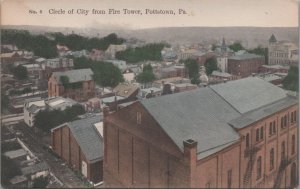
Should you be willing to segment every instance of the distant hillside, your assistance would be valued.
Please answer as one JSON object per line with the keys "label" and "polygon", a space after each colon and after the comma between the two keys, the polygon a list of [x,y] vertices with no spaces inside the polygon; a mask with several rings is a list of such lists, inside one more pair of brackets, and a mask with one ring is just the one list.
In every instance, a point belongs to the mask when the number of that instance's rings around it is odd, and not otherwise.
{"label": "distant hillside", "polygon": [[113,28],[109,27],[105,27],[106,29],[88,28],[61,28],[38,26],[5,26],[2,28],[21,29],[25,29],[35,33],[55,32],[70,33],[75,32],[75,33],[87,36],[97,36],[102,37],[110,33],[115,33],[122,37],[127,38],[134,37],[149,42],[156,42],[165,41],[172,44],[195,43],[208,43],[210,44],[220,42],[223,36],[228,44],[234,41],[241,41],[246,48],[252,48],[259,45],[263,46],[267,46],[268,40],[272,33],[275,35],[278,40],[288,40],[294,43],[298,44],[298,27],[289,27],[285,28],[279,27],[274,27],[270,28],[264,27],[185,27],[161,28],[147,29],[135,30],[125,29],[117,26]]}

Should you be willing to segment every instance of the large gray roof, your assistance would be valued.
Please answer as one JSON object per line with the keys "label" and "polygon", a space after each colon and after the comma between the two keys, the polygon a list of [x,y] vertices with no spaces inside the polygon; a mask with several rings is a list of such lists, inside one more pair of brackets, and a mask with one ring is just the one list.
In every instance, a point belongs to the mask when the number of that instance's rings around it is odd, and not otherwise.
{"label": "large gray roof", "polygon": [[74,121],[68,124],[68,126],[70,129],[73,135],[80,147],[85,156],[90,162],[94,162],[102,159],[103,157],[103,140],[99,133],[95,127],[94,124],[99,123],[102,119],[102,117],[97,115],[97,116],[90,117],[83,119]]}
{"label": "large gray roof", "polygon": [[183,151],[183,141],[190,139],[197,141],[199,145],[197,150],[200,155],[204,151],[206,155],[210,155],[207,151],[219,146],[238,140],[240,136],[226,123],[230,120],[239,116],[240,114],[209,88],[204,88],[190,92],[186,92],[149,99],[141,101],[142,104],[160,125],[163,129],[173,140],[178,147]]}
{"label": "large gray roof", "polygon": [[283,109],[298,103],[298,102],[297,98],[289,96],[285,98],[283,98],[283,99],[270,104],[264,106],[258,109],[256,109],[246,113],[239,117],[230,121],[229,124],[238,129],[240,129],[249,125],[265,117],[273,114],[277,112],[278,110]]}
{"label": "large gray roof", "polygon": [[93,71],[89,68],[87,69],[82,69],[72,70],[61,72],[53,72],[53,76],[55,77],[59,84],[60,82],[61,84],[60,77],[63,76],[67,76],[69,79],[69,83],[74,83],[78,82],[85,81],[93,80]]}
{"label": "large gray roof", "polygon": [[240,60],[244,60],[256,58],[263,58],[263,56],[257,55],[256,54],[244,53],[245,54],[236,55],[229,58],[227,59]]}
{"label": "large gray roof", "polygon": [[183,151],[183,141],[190,139],[194,140],[198,142],[197,151],[197,157],[200,159],[210,155],[232,144],[241,138],[234,128],[240,129],[250,124],[289,106],[298,103],[297,99],[286,95],[284,90],[258,78],[251,77],[203,88],[192,91],[169,95],[158,97],[151,99],[142,100],[141,103],[169,136],[178,147]]}
{"label": "large gray roof", "polygon": [[249,77],[243,79],[232,81],[226,83],[215,85],[210,86],[214,91],[230,104],[238,111],[241,113],[245,113],[276,101],[286,97],[286,94],[284,90],[278,87],[277,87],[270,83],[258,78],[254,77]]}

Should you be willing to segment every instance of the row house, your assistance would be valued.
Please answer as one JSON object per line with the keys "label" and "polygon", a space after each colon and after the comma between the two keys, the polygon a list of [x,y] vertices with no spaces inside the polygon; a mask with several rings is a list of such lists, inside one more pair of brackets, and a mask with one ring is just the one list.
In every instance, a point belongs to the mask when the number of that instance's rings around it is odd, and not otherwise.
{"label": "row house", "polygon": [[104,112],[104,181],[105,187],[190,188],[293,188],[298,186],[299,165],[298,138],[298,99],[292,96],[287,95],[284,90],[258,78],[251,77],[219,84],[213,85],[188,92],[162,96],[157,98],[138,101],[115,112],[111,112],[106,108]]}

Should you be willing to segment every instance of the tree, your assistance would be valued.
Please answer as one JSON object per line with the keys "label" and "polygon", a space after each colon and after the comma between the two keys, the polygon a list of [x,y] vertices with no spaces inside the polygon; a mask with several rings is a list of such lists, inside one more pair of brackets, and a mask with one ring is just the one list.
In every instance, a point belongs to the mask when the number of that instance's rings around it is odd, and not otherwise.
{"label": "tree", "polygon": [[12,72],[15,77],[19,80],[22,80],[27,78],[28,76],[27,68],[21,65],[19,65],[17,66],[12,68]]}
{"label": "tree", "polygon": [[124,51],[117,52],[116,54],[116,58],[120,60],[124,60],[128,62],[135,63],[143,61],[151,60],[154,61],[158,61],[162,60],[161,51],[165,46],[167,44],[161,43],[151,43],[153,44],[148,44],[144,46],[140,47],[133,48],[129,48]]}
{"label": "tree", "polygon": [[86,59],[87,58],[81,57],[83,58],[75,58],[74,61],[74,68],[76,69],[91,68],[94,74],[94,79],[96,83],[104,87],[114,87],[118,85],[119,83],[124,81],[124,79],[122,74],[119,68],[115,66],[111,63],[107,63],[98,61],[94,61]]}
{"label": "tree", "polygon": [[211,50],[214,51],[216,50],[217,46],[216,44],[212,44]]}
{"label": "tree", "polygon": [[298,93],[299,87],[298,88],[299,83],[299,72],[298,67],[290,67],[290,69],[287,76],[285,78],[282,83],[283,84],[283,88],[288,90],[297,91]]}
{"label": "tree", "polygon": [[184,64],[186,69],[187,69],[189,74],[189,78],[191,79],[191,83],[194,84],[198,84],[200,83],[199,76],[200,76],[199,73],[199,65],[196,60],[192,59],[188,59],[183,61]]}
{"label": "tree", "polygon": [[211,58],[207,59],[205,63],[204,64],[204,65],[206,69],[206,73],[207,75],[211,75],[211,74],[214,70],[218,70],[217,62],[216,58]]}
{"label": "tree", "polygon": [[154,72],[146,71],[144,72],[143,72],[138,75],[137,74],[136,80],[140,83],[144,83],[142,84],[153,82],[155,79],[155,75],[152,73]]}
{"label": "tree", "polygon": [[70,107],[67,107],[64,111],[60,110],[50,110],[48,109],[42,110],[35,115],[34,120],[34,125],[42,130],[47,131],[51,130],[54,127],[66,122],[73,121],[77,119],[78,115],[81,115],[85,113],[85,110],[83,106],[79,104],[76,104]]}
{"label": "tree", "polygon": [[146,84],[147,83],[153,82],[155,79],[155,75],[154,75],[152,66],[149,64],[147,65],[145,65],[143,69],[143,72],[138,75],[137,74],[136,80],[140,83]]}
{"label": "tree", "polygon": [[247,52],[254,54],[260,55],[265,57],[265,62],[268,62],[268,48],[263,48],[260,46],[257,47],[253,49],[247,50]]}
{"label": "tree", "polygon": [[32,188],[46,188],[46,187],[48,184],[48,177],[45,177],[41,176],[33,180],[33,184]]}
{"label": "tree", "polygon": [[143,72],[150,71],[148,72],[153,72],[153,68],[152,68],[151,64],[148,64],[143,67]]}
{"label": "tree", "polygon": [[231,45],[229,45],[229,48],[233,50],[235,52],[237,52],[241,50],[245,50],[245,49],[241,44],[240,42],[236,42]]}

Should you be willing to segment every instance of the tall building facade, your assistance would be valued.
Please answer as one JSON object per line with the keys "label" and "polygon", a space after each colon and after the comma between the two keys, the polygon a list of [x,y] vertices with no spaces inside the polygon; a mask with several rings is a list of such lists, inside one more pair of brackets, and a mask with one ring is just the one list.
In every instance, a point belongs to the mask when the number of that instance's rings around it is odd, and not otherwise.
{"label": "tall building facade", "polygon": [[109,114],[106,109],[104,117],[104,183],[106,187],[154,187],[185,188],[189,187],[198,188],[281,188],[294,187],[298,185],[298,98],[287,95],[284,90],[260,79],[251,77],[202,88],[198,90],[159,97],[136,102],[131,105]]}
{"label": "tall building facade", "polygon": [[277,41],[276,37],[272,34],[272,35],[269,40],[268,51],[268,64],[271,65],[287,65],[298,66],[299,55],[298,50],[299,48],[294,44],[290,42],[286,41]]}
{"label": "tall building facade", "polygon": [[246,53],[244,54],[236,55],[229,58],[228,59],[228,73],[232,74],[233,75],[243,77],[247,77],[253,74],[254,73],[258,73],[261,66],[265,64],[265,58],[262,56],[257,55],[253,54]]}

